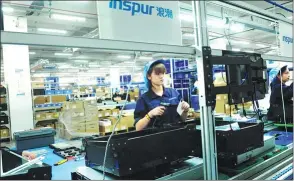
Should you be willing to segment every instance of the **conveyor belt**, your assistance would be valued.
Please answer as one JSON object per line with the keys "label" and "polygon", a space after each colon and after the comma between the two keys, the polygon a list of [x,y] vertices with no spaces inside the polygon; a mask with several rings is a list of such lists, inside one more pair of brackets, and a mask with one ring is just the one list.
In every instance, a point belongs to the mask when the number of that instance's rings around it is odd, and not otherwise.
{"label": "conveyor belt", "polygon": [[291,147],[277,155],[272,157],[265,161],[249,169],[244,172],[237,175],[229,179],[230,180],[264,180],[269,177],[272,173],[276,173],[277,172],[289,164],[292,163],[293,157],[293,151],[292,147]]}
{"label": "conveyor belt", "polygon": [[293,180],[293,163],[291,163],[289,164],[281,170],[267,178],[266,180]]}

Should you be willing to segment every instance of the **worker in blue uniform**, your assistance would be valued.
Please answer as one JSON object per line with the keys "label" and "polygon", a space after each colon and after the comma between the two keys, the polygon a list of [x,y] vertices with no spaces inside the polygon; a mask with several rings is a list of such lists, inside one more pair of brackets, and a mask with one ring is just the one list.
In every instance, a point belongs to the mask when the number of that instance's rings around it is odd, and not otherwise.
{"label": "worker in blue uniform", "polygon": [[[135,125],[137,131],[143,130],[143,129],[163,126],[175,123],[186,120],[187,114],[190,107],[188,103],[182,100],[180,94],[176,90],[172,88],[168,88],[164,87],[164,77],[166,70],[163,60],[158,60],[153,62],[149,62],[144,69],[144,79],[146,87],[149,90],[146,92],[138,99],[134,113]],[[180,116],[177,110],[179,103],[183,111]]]}
{"label": "worker in blue uniform", "polygon": [[290,78],[290,74],[289,70],[287,66],[283,66],[279,71],[276,76],[272,81],[270,85],[271,90],[270,101],[270,107],[267,114],[268,120],[271,120],[280,123],[284,123],[284,116],[283,103],[284,101],[285,115],[286,119],[291,122],[291,119],[293,123],[293,81],[290,86],[287,86],[286,83]]}

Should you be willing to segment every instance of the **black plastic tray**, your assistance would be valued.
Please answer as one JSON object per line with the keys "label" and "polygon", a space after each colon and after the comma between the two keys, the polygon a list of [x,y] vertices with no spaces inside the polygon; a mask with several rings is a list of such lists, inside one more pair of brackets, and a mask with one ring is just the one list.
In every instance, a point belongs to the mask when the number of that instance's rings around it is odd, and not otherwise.
{"label": "black plastic tray", "polygon": [[[195,156],[200,154],[201,148],[200,132],[195,131],[196,129],[195,124],[179,128],[151,129],[136,132],[132,132],[115,135],[111,139],[107,154],[106,167],[105,171],[117,176],[123,176],[130,175],[143,170],[161,165],[166,163],[170,163],[174,161],[180,160],[189,156]],[[86,153],[85,159],[86,161],[86,165],[94,169],[102,170],[103,161],[106,144],[109,136],[105,136],[101,137],[83,138],[83,143]]]}

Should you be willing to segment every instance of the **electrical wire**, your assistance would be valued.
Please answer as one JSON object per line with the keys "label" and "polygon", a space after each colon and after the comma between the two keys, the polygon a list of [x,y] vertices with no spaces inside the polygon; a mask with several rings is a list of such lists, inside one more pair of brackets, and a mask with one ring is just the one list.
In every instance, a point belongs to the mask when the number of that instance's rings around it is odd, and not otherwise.
{"label": "electrical wire", "polygon": [[[227,84],[226,80],[224,78],[223,74],[223,70],[221,70],[221,74],[223,81]],[[224,69],[224,65],[222,65],[222,69]]]}
{"label": "electrical wire", "polygon": [[107,153],[109,145],[111,139],[114,134],[116,126],[117,126],[121,119],[122,113],[127,102],[128,97],[131,84],[132,84],[134,71],[135,71],[137,58],[138,58],[138,54],[136,53],[135,53],[134,63],[135,67],[134,65],[132,72],[131,73],[131,79],[128,85],[127,94],[126,93],[126,98],[125,102],[122,107],[118,118],[112,130],[112,132],[109,137],[106,144],[106,147],[104,155],[103,164],[103,180],[105,180],[105,168]]}
{"label": "electrical wire", "polygon": [[286,134],[288,137],[287,126],[286,121],[285,110],[284,99],[282,85],[282,73],[280,69],[280,81],[281,87],[280,85],[281,91],[282,102],[283,112],[283,116],[285,128]]}
{"label": "electrical wire", "polygon": [[[286,136],[288,136],[287,126],[286,121],[285,110],[284,99],[282,85],[282,73],[280,69],[280,76],[281,92],[281,96],[282,102],[283,114],[284,124],[285,126]],[[278,34],[277,27],[275,27],[276,38],[276,42],[278,46],[279,44],[279,39],[278,35],[279,36]],[[276,11],[276,6],[274,6],[274,13],[278,13]],[[279,24],[278,23],[275,19],[275,24]],[[280,50],[279,53],[280,55]]]}

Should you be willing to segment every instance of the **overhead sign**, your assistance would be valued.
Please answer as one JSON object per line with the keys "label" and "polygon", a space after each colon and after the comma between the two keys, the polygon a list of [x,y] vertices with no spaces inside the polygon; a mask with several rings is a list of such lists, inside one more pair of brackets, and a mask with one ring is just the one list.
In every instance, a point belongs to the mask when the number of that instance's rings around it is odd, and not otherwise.
{"label": "overhead sign", "polygon": [[98,20],[99,28],[99,35],[101,39],[109,39],[131,41],[153,43],[176,45],[181,45],[182,43],[181,31],[179,15],[179,5],[177,1],[133,1],[113,0],[108,1],[97,1]]}
{"label": "overhead sign", "polygon": [[293,52],[292,46],[293,48],[293,37],[292,35],[293,29],[291,24],[285,23],[280,21],[279,24],[279,35],[280,47],[281,55],[284,56],[288,57],[292,57],[293,55],[292,50]]}

